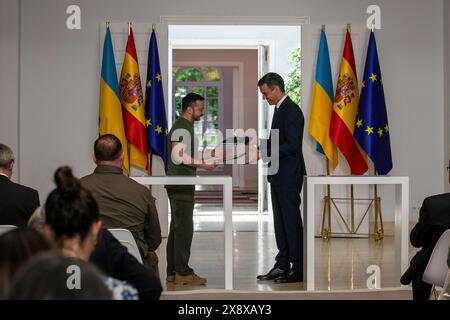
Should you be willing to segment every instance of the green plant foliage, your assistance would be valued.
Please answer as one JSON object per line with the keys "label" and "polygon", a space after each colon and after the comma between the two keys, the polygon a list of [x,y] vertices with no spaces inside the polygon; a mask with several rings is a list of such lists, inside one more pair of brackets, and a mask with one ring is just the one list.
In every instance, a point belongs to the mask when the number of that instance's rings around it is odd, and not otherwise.
{"label": "green plant foliage", "polygon": [[301,87],[301,50],[300,46],[290,49],[289,53],[290,59],[289,57],[289,62],[292,67],[288,74],[288,78],[285,84],[285,89],[286,93],[296,104],[300,105],[301,101],[301,95],[300,97]]}

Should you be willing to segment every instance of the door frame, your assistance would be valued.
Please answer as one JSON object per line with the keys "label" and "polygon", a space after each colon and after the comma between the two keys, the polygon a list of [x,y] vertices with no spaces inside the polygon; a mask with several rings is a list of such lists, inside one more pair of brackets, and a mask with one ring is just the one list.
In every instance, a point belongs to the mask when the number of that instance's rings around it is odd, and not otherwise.
{"label": "door frame", "polygon": [[[169,42],[169,25],[242,25],[277,26],[296,26],[300,27],[306,24],[310,24],[310,16],[289,16],[285,17],[281,16],[277,17],[271,16],[239,16],[235,17],[231,16],[160,16],[160,27],[158,31],[158,35],[161,50],[160,59],[161,68],[165,74],[167,93],[167,106],[168,121],[171,121],[172,117],[171,113],[172,109],[171,104],[171,90],[172,86],[171,82],[172,56],[173,47]],[[268,202],[267,208],[270,212],[270,193],[266,190]],[[269,68],[273,68],[273,63],[269,62]],[[257,45],[269,45],[271,44],[259,43]],[[165,51],[167,47],[167,51],[165,55]]]}

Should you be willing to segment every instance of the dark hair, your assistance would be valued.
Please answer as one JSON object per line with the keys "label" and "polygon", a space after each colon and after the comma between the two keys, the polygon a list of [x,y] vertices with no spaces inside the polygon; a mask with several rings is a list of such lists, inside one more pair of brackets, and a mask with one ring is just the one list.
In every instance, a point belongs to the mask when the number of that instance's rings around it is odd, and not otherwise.
{"label": "dark hair", "polygon": [[261,85],[265,84],[272,90],[277,86],[280,88],[281,92],[285,93],[284,81],[282,77],[279,74],[271,72],[272,73],[268,73],[261,78],[258,82],[258,87],[263,86]]}
{"label": "dark hair", "polygon": [[65,166],[57,169],[54,176],[57,187],[48,196],[45,206],[46,224],[53,229],[55,237],[55,241],[61,240],[66,237],[72,237],[80,234],[81,242],[85,239],[93,223],[99,220],[99,209],[97,203],[89,191],[82,187],[80,181],[72,175],[72,171],[70,167]]}
{"label": "dark hair", "polygon": [[0,300],[6,293],[10,283],[15,273],[35,255],[41,252],[50,250],[51,247],[46,238],[37,231],[33,229],[24,227],[25,228],[17,228],[5,233],[0,236]]}
{"label": "dark hair", "polygon": [[185,112],[188,107],[194,107],[196,103],[196,101],[203,101],[205,100],[204,97],[198,94],[191,92],[192,93],[188,93],[182,100],[182,112]]}
{"label": "dark hair", "polygon": [[120,156],[122,152],[122,146],[121,142],[115,135],[111,134],[105,134],[97,138],[94,144],[94,154],[97,161],[112,161],[117,160]]}
{"label": "dark hair", "polygon": [[[112,299],[112,294],[107,287],[103,280],[102,276],[96,267],[88,263],[77,259],[64,257],[52,251],[39,254],[32,259],[17,273],[13,279],[10,290],[6,298],[12,300],[108,300]],[[77,281],[71,281],[70,277],[75,276],[78,271],[80,287],[71,287],[70,285]]]}

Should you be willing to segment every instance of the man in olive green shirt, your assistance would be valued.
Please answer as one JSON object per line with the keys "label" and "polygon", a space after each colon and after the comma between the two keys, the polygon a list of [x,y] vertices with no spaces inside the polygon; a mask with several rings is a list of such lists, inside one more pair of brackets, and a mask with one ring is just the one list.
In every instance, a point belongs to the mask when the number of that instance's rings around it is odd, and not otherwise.
{"label": "man in olive green shirt", "polygon": [[120,140],[112,134],[101,135],[95,142],[94,149],[94,162],[98,165],[93,173],[80,179],[83,186],[91,192],[98,203],[100,211],[100,218],[105,228],[124,228],[130,230],[136,241],[145,265],[151,269],[159,278],[158,265],[158,258],[155,252],[162,240],[159,220],[154,198],[149,189],[123,174],[123,152]]}
{"label": "man in olive green shirt", "polygon": [[[204,285],[207,280],[195,274],[194,270],[189,265],[190,252],[193,235],[193,218],[195,185],[166,185],[171,208],[171,220],[167,246],[167,282],[172,282],[175,284],[198,285]],[[202,155],[197,155],[198,143],[194,130],[194,122],[200,120],[204,112],[204,97],[194,93],[189,93],[182,100],[182,114],[175,122],[170,130],[168,138],[170,154],[167,176],[196,176],[197,167],[208,170],[212,170],[218,165],[215,163],[204,163]]]}

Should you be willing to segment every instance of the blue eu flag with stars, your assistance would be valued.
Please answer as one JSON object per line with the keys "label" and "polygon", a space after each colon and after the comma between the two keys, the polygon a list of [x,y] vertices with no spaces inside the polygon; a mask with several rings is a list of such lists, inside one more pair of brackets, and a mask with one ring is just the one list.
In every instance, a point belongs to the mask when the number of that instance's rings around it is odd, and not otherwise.
{"label": "blue eu flag with stars", "polygon": [[149,48],[147,72],[145,109],[147,133],[147,142],[152,154],[160,156],[164,162],[166,172],[167,171],[168,161],[168,144],[167,139],[168,131],[163,92],[158,50],[155,32],[153,29],[151,36]]}
{"label": "blue eu flag with stars", "polygon": [[383,86],[383,82],[378,57],[374,32],[372,31],[370,36],[365,67],[357,117],[355,124],[354,136],[356,140],[372,161],[378,174],[384,175],[388,174],[393,167],[390,142],[390,136]]}

